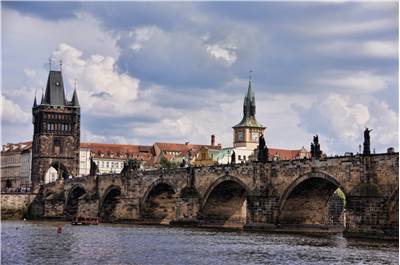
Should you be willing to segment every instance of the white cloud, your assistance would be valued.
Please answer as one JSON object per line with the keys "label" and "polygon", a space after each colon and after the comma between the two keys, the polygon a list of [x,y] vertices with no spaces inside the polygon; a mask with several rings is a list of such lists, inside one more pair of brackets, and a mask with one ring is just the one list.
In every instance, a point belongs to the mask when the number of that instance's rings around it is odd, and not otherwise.
{"label": "white cloud", "polygon": [[294,26],[292,29],[303,34],[313,36],[322,36],[320,37],[329,36],[342,36],[359,34],[366,33],[377,32],[388,29],[396,27],[397,23],[394,19],[380,19],[368,21],[348,22],[350,21],[342,22],[337,21],[334,23],[330,22],[328,25],[320,21],[316,22],[315,21],[311,24]]}
{"label": "white cloud", "polygon": [[129,75],[117,72],[116,61],[113,57],[94,54],[87,58],[83,57],[83,53],[79,50],[65,43],[61,43],[56,51],[52,52],[54,58],[63,60],[63,67],[64,79],[67,79],[71,88],[76,78],[78,81],[78,96],[84,111],[89,111],[94,115],[114,116],[119,115],[125,115],[130,113],[134,107],[134,102],[137,98],[139,86],[139,80],[131,77]]}
{"label": "white cloud", "polygon": [[206,45],[206,51],[212,56],[218,60],[219,60],[227,66],[231,66],[237,59],[235,48],[234,46],[229,47],[225,46],[225,47],[218,44],[213,44],[211,45]]}
{"label": "white cloud", "polygon": [[348,92],[354,92],[358,93],[363,92],[374,92],[382,90],[386,88],[388,84],[389,78],[385,76],[375,74],[368,72],[361,71],[357,72],[327,72],[325,75],[328,77],[323,77],[314,81],[318,85],[339,88],[354,90]]}
{"label": "white cloud", "polygon": [[376,147],[378,152],[384,152],[389,145],[397,146],[398,128],[398,118],[395,112],[389,108],[387,104],[376,99],[369,102],[359,102],[359,98],[335,93],[330,93],[324,97],[320,97],[308,108],[295,107],[300,114],[302,127],[313,133],[318,133],[326,139],[327,150],[345,151],[358,152],[358,145],[363,143],[363,130],[367,127],[374,129],[375,136],[371,136],[372,147]]}
{"label": "white cloud", "polygon": [[398,43],[391,41],[365,41],[361,42],[351,41],[337,41],[335,42],[331,42],[318,45],[313,48],[317,52],[330,55],[343,57],[352,56],[374,57],[377,58],[397,58],[398,54]]}
{"label": "white cloud", "polygon": [[139,27],[128,33],[129,38],[131,38],[131,43],[130,48],[134,51],[136,52],[142,49],[144,44],[155,34],[159,34],[162,32],[161,31],[158,27],[154,26],[146,26],[144,27]]}
{"label": "white cloud", "polygon": [[12,124],[23,124],[29,122],[32,116],[28,113],[23,111],[19,105],[8,99],[5,96],[1,95],[1,120]]}

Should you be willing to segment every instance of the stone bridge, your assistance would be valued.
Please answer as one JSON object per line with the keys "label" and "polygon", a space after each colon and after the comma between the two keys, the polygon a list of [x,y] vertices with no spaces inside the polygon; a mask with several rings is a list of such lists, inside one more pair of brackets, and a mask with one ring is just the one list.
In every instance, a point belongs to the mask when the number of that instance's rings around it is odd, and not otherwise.
{"label": "stone bridge", "polygon": [[[101,222],[124,222],[233,227],[274,231],[313,232],[342,232],[350,236],[387,237],[398,237],[398,196],[399,158],[398,153],[387,154],[362,155],[316,159],[307,159],[284,161],[272,161],[265,163],[254,163],[166,170],[134,171],[124,174],[117,174],[90,176],[59,181],[41,187],[40,194],[31,207],[34,216],[45,218],[99,217]],[[344,211],[339,210],[340,218],[332,218],[331,202],[337,188],[345,194]]]}

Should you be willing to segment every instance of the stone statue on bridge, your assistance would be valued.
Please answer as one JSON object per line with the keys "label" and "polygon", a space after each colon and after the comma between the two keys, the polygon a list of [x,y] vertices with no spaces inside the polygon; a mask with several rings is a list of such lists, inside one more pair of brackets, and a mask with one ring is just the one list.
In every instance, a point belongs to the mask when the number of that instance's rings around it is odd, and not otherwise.
{"label": "stone statue on bridge", "polygon": [[311,157],[316,158],[320,158],[322,156],[322,152],[320,148],[319,139],[318,135],[317,135],[313,137],[313,142],[311,144]]}
{"label": "stone statue on bridge", "polygon": [[366,127],[364,131],[364,139],[363,148],[364,146],[363,153],[364,155],[368,155],[371,154],[370,147],[370,133],[372,130],[372,129],[370,130]]}
{"label": "stone statue on bridge", "polygon": [[122,170],[121,169],[121,174],[123,175],[129,172],[135,171],[139,169],[140,167],[140,161],[131,159],[130,159],[125,162],[124,161],[124,166]]}
{"label": "stone statue on bridge", "polygon": [[97,165],[91,157],[90,160],[90,174],[91,176],[95,176],[98,172],[99,174],[99,170]]}
{"label": "stone statue on bridge", "polygon": [[235,164],[236,162],[236,155],[234,149],[231,156],[231,164]]}
{"label": "stone statue on bridge", "polygon": [[265,140],[263,134],[261,134],[259,138],[258,153],[257,159],[259,162],[266,163],[268,160],[268,147],[266,145]]}

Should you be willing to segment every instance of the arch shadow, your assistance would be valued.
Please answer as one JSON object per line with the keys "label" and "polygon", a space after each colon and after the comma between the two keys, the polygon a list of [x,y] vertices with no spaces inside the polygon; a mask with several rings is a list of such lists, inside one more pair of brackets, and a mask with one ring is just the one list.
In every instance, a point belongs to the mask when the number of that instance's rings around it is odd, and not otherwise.
{"label": "arch shadow", "polygon": [[[338,225],[340,212],[343,212],[344,203],[341,204],[342,209],[339,213],[337,206],[330,204],[334,203],[339,206],[338,202],[334,202],[339,198],[333,198],[335,191],[339,188],[346,196],[347,192],[336,178],[324,172],[311,172],[303,175],[294,180],[285,190],[278,201],[278,210],[276,222],[279,224],[292,225]],[[336,217],[330,215],[334,213]],[[342,227],[344,225],[343,221],[341,225]]]}
{"label": "arch shadow", "polygon": [[225,175],[225,176],[219,178],[211,184],[205,193],[203,197],[202,202],[201,208],[205,208],[204,207],[211,194],[217,186],[223,182],[228,181],[232,181],[237,183],[245,189],[247,196],[250,192],[250,188],[242,181],[238,178],[234,176],[229,175]]}
{"label": "arch shadow", "polygon": [[174,220],[176,216],[176,200],[179,196],[179,191],[177,187],[169,181],[162,179],[157,179],[148,187],[141,200],[140,207],[140,215],[141,219],[147,222],[163,224],[167,224]]}
{"label": "arch shadow", "polygon": [[115,218],[114,213],[116,206],[119,202],[119,197],[121,194],[121,187],[114,185],[110,185],[106,190],[100,201],[98,212],[98,215],[101,222],[111,222],[115,221],[116,217]]}

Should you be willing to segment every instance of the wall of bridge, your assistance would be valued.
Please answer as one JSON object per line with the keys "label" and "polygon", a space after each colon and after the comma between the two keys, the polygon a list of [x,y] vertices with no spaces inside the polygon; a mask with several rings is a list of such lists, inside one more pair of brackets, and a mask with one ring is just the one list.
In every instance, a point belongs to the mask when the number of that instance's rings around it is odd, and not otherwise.
{"label": "wall of bridge", "polygon": [[314,226],[328,225],[329,221],[326,217],[327,201],[332,193],[339,187],[345,194],[347,202],[346,217],[346,232],[353,234],[393,234],[395,227],[388,222],[397,223],[391,212],[398,211],[398,153],[366,156],[336,157],[323,159],[309,159],[285,161],[273,161],[265,164],[257,163],[203,167],[196,168],[192,171],[188,168],[168,170],[140,171],[133,171],[125,175],[104,175],[83,177],[45,186],[42,191],[44,199],[44,217],[63,217],[63,209],[68,202],[69,195],[75,186],[82,186],[86,192],[79,200],[77,216],[98,217],[104,201],[111,189],[119,189],[121,193],[113,213],[117,221],[144,222],[143,213],[149,194],[157,185],[166,184],[172,188],[174,201],[172,222],[180,223],[200,221],[206,205],[216,200],[208,200],[214,189],[230,181],[239,184],[246,191],[246,216],[245,227],[252,229],[279,229],[286,225],[298,227],[302,225]]}

